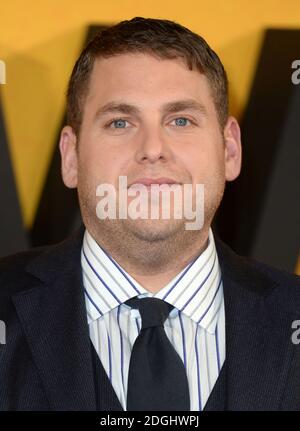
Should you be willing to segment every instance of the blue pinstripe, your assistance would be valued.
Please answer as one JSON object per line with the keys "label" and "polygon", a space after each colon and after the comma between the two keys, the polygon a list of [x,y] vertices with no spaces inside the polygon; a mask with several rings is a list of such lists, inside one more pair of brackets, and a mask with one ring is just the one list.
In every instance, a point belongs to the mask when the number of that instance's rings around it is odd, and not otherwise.
{"label": "blue pinstripe", "polygon": [[[214,247],[210,247],[200,261],[198,257],[188,264],[178,279],[172,283],[170,287],[161,290],[161,297],[178,309],[178,313],[171,314],[165,323],[169,326],[169,336],[175,344],[174,331],[180,330],[180,345],[175,346],[191,379],[197,383],[192,392],[193,406],[198,410],[202,410],[207,400],[207,394],[213,386],[216,377],[215,372],[219,373],[225,358],[224,354],[225,341],[219,339],[219,325],[217,317],[220,313],[220,305],[223,297],[218,294],[222,285],[222,281],[217,263],[217,256]],[[133,342],[141,330],[141,320],[139,316],[130,320],[131,312],[129,307],[124,304],[124,293],[128,300],[137,294],[150,295],[143,287],[136,286],[117,262],[113,259],[89,235],[89,240],[85,239],[82,248],[83,279],[91,338],[97,337],[95,344],[98,348],[98,353],[112,384],[123,401],[126,400],[125,388],[129,362],[128,353],[132,348]],[[184,301],[180,300],[180,306],[176,307],[176,298],[181,296],[189,285],[189,278],[185,276],[192,267],[195,268],[193,279],[195,286],[188,296],[185,294]],[[192,316],[200,305],[205,305],[204,312],[197,322]],[[209,283],[208,289],[213,289],[212,299],[208,299],[211,295],[196,295]],[[196,285],[195,278],[205,271],[206,276],[200,284]],[[106,350],[100,348],[101,343],[107,343],[108,357],[102,356]],[[108,311],[104,313],[99,305],[101,300],[108,306]],[[200,353],[199,348],[201,340],[201,336],[207,352]],[[109,285],[110,278],[114,286],[117,284],[118,291],[113,291]],[[203,319],[206,325],[210,325],[210,333],[205,333]],[[120,368],[112,369],[112,361],[120,364]],[[218,270],[212,280],[208,280],[214,270]],[[193,329],[193,336],[187,331],[190,325]],[[207,374],[202,376],[202,362]],[[210,360],[215,364],[214,371],[210,366]],[[172,294],[171,303],[167,298]],[[96,278],[90,277],[92,271]],[[108,258],[112,266],[104,259]],[[210,322],[216,322],[213,327]],[[90,297],[92,292],[94,300]],[[111,272],[113,267],[116,272]],[[194,350],[194,361],[192,354]],[[119,305],[115,304],[115,299]],[[192,363],[194,368],[190,368]]]}

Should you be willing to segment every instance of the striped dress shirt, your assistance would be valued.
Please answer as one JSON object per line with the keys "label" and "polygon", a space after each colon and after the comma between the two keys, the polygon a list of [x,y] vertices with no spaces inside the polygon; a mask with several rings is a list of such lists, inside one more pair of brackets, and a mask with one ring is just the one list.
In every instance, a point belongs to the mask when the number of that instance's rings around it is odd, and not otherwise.
{"label": "striped dress shirt", "polygon": [[127,384],[130,356],[134,342],[141,328],[141,318],[138,310],[129,308],[124,302],[135,296],[142,297],[147,296],[162,299],[174,307],[165,322],[164,326],[167,336],[184,363],[188,380],[191,404],[190,411],[202,411],[216,382],[225,359],[225,313],[221,272],[212,232],[210,228],[207,248],[197,258],[190,263],[172,280],[158,292],[154,294],[150,293],[133,278],[104,250],[100,247],[86,229],[81,252],[81,260],[88,326],[91,340],[116,394],[124,410],[126,409]]}

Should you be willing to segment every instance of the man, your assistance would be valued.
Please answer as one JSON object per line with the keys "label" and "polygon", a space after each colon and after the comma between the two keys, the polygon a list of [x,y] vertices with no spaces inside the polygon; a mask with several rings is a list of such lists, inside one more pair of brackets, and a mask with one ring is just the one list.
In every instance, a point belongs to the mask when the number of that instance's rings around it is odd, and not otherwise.
{"label": "man", "polygon": [[[300,376],[299,347],[292,339],[294,323],[300,316],[300,278],[238,256],[212,234],[211,223],[222,198],[226,181],[232,181],[239,175],[241,164],[240,130],[236,119],[228,115],[227,84],[226,74],[218,57],[201,37],[171,21],[136,18],[105,30],[89,43],[77,61],[70,80],[67,97],[68,122],[61,132],[60,145],[63,181],[67,187],[77,188],[81,212],[85,228],[58,245],[33,250],[3,259],[0,272],[1,318],[7,324],[7,342],[0,355],[0,409],[8,410],[298,410],[300,406]],[[182,201],[197,209],[193,214],[201,219],[201,227],[187,228],[188,212],[179,217],[162,217],[168,196],[171,210],[176,206],[174,189],[191,198]],[[158,199],[149,200],[155,185],[173,189],[174,195],[158,195]],[[146,217],[135,217],[146,203],[159,212],[159,217],[151,217],[149,207],[144,207]],[[133,207],[138,195],[146,198]],[[124,179],[126,196],[120,199]],[[151,322],[157,314],[160,323]]]}

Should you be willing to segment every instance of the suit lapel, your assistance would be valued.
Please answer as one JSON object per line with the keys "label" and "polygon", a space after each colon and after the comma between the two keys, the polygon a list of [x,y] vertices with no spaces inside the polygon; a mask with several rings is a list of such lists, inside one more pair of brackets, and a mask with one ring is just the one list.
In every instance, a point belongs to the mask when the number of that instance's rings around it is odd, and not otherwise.
{"label": "suit lapel", "polygon": [[[52,410],[96,410],[96,407],[101,408],[101,404],[96,406],[94,379],[90,343],[81,273],[80,254],[83,233],[82,230],[71,238],[56,246],[47,250],[37,258],[27,267],[27,271],[35,277],[31,288],[14,296],[13,300],[35,363],[44,385],[46,395]],[[114,401],[110,407],[113,409],[119,406],[117,398],[105,373],[104,368],[102,374],[106,378],[101,382],[103,390],[104,402],[107,408],[106,398]]]}
{"label": "suit lapel", "polygon": [[275,284],[271,286],[266,276],[262,275],[257,268],[253,268],[241,257],[236,255],[225,245],[217,241],[217,246],[222,272],[224,291],[226,331],[227,410],[275,410],[279,409],[292,359],[294,354],[294,346],[291,341],[291,322],[297,317],[286,312],[279,299]]}

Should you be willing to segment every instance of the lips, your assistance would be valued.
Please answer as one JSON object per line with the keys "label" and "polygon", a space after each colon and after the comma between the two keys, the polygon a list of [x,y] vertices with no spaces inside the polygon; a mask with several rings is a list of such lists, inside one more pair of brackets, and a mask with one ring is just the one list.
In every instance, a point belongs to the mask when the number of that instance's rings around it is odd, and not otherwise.
{"label": "lips", "polygon": [[142,178],[138,179],[131,183],[129,187],[134,186],[138,184],[142,184],[148,187],[150,187],[152,183],[153,184],[159,184],[157,185],[166,184],[180,184],[179,182],[171,178],[163,177],[159,177],[161,178]]}

